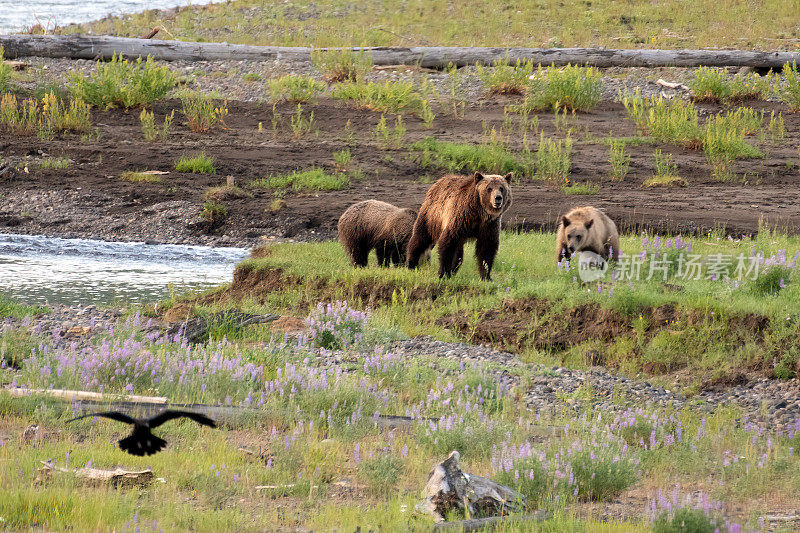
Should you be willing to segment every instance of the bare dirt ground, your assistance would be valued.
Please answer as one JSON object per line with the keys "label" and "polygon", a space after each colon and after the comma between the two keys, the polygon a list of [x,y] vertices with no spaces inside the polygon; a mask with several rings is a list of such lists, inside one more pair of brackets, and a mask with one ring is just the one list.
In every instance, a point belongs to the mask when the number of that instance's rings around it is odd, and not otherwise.
{"label": "bare dirt ground", "polygon": [[[143,139],[137,110],[92,111],[96,133],[87,139],[66,133],[48,141],[1,132],[0,155],[11,170],[0,176],[0,232],[70,235],[115,240],[253,245],[263,237],[304,240],[335,238],[336,221],[343,210],[353,202],[375,197],[405,207],[419,207],[430,182],[444,174],[445,169],[423,168],[410,149],[384,149],[373,136],[381,113],[356,108],[352,103],[324,99],[303,108],[314,111],[314,133],[295,138],[288,123],[295,105],[280,104],[275,118],[271,104],[230,101],[226,127],[205,135],[190,132],[181,113],[179,100],[157,102],[154,109],[158,121],[172,109],[178,109],[168,141],[149,143]],[[736,161],[737,181],[721,182],[713,178],[703,152],[645,142],[625,147],[633,160],[625,181],[610,182],[607,138],[638,135],[621,104],[606,100],[591,112],[576,114],[556,129],[552,112],[538,113],[539,126],[545,135],[564,137],[570,127],[575,142],[570,180],[599,184],[597,195],[566,195],[556,186],[524,176],[513,188],[514,204],[504,219],[505,227],[526,229],[553,228],[559,214],[574,206],[588,203],[607,210],[623,230],[649,229],[661,233],[701,234],[720,226],[730,234],[753,233],[762,222],[793,234],[800,230],[798,152],[800,117],[774,101],[750,103],[754,108],[784,113],[787,137],[777,141],[748,139],[765,153],[765,158]],[[429,136],[460,143],[481,143],[485,129],[503,125],[504,106],[513,100],[484,97],[468,105],[463,119],[439,111],[431,130],[413,115],[404,117],[408,130],[403,145]],[[286,192],[284,206],[274,209],[274,190],[247,186],[253,180],[317,166],[335,173],[332,153],[349,147],[352,153],[351,172],[357,168],[365,174],[340,191]],[[249,193],[243,197],[225,199],[229,217],[223,225],[210,231],[198,217],[208,188],[223,185],[230,175]],[[653,152],[656,147],[671,154],[688,187],[646,189],[640,184],[653,174]],[[174,162],[181,156],[203,152],[216,158],[217,174],[175,173]],[[162,183],[130,183],[119,179],[123,171],[166,170]],[[70,158],[68,169],[40,169],[36,163],[45,156]],[[722,106],[702,105],[702,113],[720,112]],[[512,150],[522,149],[522,139],[511,137]],[[538,134],[529,133],[531,148],[538,144]]]}

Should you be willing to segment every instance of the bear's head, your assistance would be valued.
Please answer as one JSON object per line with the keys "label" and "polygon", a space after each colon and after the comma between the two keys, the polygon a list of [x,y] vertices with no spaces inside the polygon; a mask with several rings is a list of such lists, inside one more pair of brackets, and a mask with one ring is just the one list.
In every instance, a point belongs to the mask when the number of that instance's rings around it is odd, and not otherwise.
{"label": "bear's head", "polygon": [[580,220],[571,220],[564,214],[561,223],[564,228],[564,233],[566,237],[566,248],[570,254],[582,250],[588,241],[589,233],[594,223],[594,219],[590,218],[584,221]]}
{"label": "bear's head", "polygon": [[509,173],[503,176],[499,175],[485,175],[479,172],[475,172],[473,176],[481,205],[487,213],[494,216],[498,216],[504,212],[511,204],[511,195],[510,184],[513,174]]}

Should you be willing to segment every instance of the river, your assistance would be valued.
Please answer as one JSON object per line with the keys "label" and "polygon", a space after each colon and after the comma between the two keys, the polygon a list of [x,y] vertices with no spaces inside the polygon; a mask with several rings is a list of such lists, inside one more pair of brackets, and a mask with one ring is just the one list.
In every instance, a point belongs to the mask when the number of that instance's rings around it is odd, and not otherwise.
{"label": "river", "polygon": [[22,235],[0,234],[0,292],[26,303],[94,304],[137,303],[160,300],[169,296],[171,292],[181,292],[207,289],[230,281],[235,264],[250,255],[247,249],[180,245],[148,245],[141,243],[108,242],[86,239],[69,239]]}
{"label": "river", "polygon": [[110,14],[115,15],[134,13],[157,8],[169,8],[179,6],[210,4],[213,0],[201,0],[197,1],[183,0],[94,0],[90,1],[82,0],[0,0],[0,34],[19,31],[38,23],[45,27],[51,28],[55,25],[63,26],[72,23],[80,23],[98,19]]}

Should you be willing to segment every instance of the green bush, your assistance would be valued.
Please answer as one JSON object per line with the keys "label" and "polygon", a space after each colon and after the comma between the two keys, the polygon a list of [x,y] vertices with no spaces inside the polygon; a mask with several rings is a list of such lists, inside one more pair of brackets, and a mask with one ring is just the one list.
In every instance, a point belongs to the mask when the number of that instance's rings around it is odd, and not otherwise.
{"label": "green bush", "polygon": [[525,62],[517,61],[515,65],[510,65],[508,58],[497,60],[490,67],[486,68],[479,64],[477,66],[477,72],[484,85],[486,86],[490,94],[523,94],[529,82],[529,78],[533,70],[533,64],[531,61]]}
{"label": "green bush", "polygon": [[746,100],[766,98],[770,90],[770,78],[763,78],[754,72],[745,75],[739,74],[729,78],[725,69],[702,67],[694,71],[694,78],[688,83],[694,94],[693,98],[695,102],[739,103]]}
{"label": "green bush", "polygon": [[571,165],[572,140],[569,136],[563,140],[556,140],[544,137],[544,133],[541,133],[539,146],[536,155],[536,177],[539,179],[561,182],[566,181]]}
{"label": "green bush", "polygon": [[780,99],[790,107],[794,111],[800,110],[800,79],[797,67],[796,62],[788,63],[784,65],[782,72],[785,80],[785,84],[777,90]]}
{"label": "green bush", "polygon": [[185,90],[180,93],[179,97],[182,103],[182,110],[187,119],[191,131],[198,133],[204,133],[209,131],[221,124],[224,125],[224,118],[228,115],[227,101],[217,97],[215,94],[208,94],[195,91]]}
{"label": "green bush", "polygon": [[391,491],[396,485],[399,477],[403,470],[403,463],[400,458],[388,453],[381,453],[377,457],[370,459],[366,459],[359,464],[358,470],[361,477],[366,480],[372,492],[379,495],[384,495]]}
{"label": "green bush", "polygon": [[80,73],[72,73],[69,77],[69,90],[73,97],[91,105],[108,109],[116,106],[126,108],[145,106],[165,97],[175,84],[175,77],[167,66],[160,66],[149,56],[145,62],[140,58],[134,63],[115,55],[110,62],[97,61],[97,70],[87,79]]}
{"label": "green bush", "polygon": [[13,69],[5,63],[4,56],[4,50],[2,46],[0,46],[0,93],[7,91],[10,85],[10,81],[12,76]]}
{"label": "green bush", "polygon": [[283,101],[295,103],[304,103],[316,100],[319,94],[325,91],[325,84],[317,81],[308,76],[291,74],[278,79],[270,80],[268,85],[272,101],[274,102]]}
{"label": "green bush", "polygon": [[568,65],[562,68],[551,66],[544,69],[540,66],[530,82],[527,95],[521,108],[529,111],[534,110],[550,109],[554,110],[565,109],[579,111],[589,110],[597,105],[602,95],[602,75],[596,67],[583,67]]}

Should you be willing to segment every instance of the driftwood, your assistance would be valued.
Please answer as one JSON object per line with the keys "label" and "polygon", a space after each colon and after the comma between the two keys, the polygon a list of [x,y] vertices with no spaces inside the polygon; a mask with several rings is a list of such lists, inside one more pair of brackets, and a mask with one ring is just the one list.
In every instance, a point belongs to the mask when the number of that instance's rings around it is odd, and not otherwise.
{"label": "driftwood", "polygon": [[[780,68],[787,62],[800,61],[800,53],[794,52],[705,49],[701,50],[670,50],[570,48],[438,47],[356,47],[352,50],[369,52],[375,65],[416,65],[420,67],[442,69],[452,63],[457,66],[488,64],[505,57],[512,61],[532,61],[537,64],[562,66],[568,64],[591,65],[599,67],[651,67],[744,66],[758,68]],[[203,43],[71,34],[67,35],[0,35],[0,45],[4,46],[6,58],[34,56],[79,59],[110,59],[115,53],[133,59],[150,55],[155,59],[164,61],[267,60],[310,61],[312,48],[302,47],[255,46],[224,43]]]}
{"label": "driftwood", "polygon": [[69,473],[82,480],[88,485],[95,486],[100,486],[109,485],[115,487],[132,487],[143,486],[151,483],[155,478],[154,473],[149,469],[142,470],[138,471],[126,470],[120,467],[113,469],[100,469],[87,467],[75,469],[69,469],[55,466],[52,462],[40,461],[44,465],[39,470],[36,480],[42,483],[51,477],[53,472]]}
{"label": "driftwood", "polygon": [[503,516],[518,512],[525,508],[524,496],[510,488],[479,476],[462,472],[459,465],[459,451],[452,451],[447,459],[435,466],[429,475],[428,481],[423,492],[424,500],[416,507],[421,511],[431,515],[436,522],[444,522],[446,514],[452,510],[462,512],[469,518],[476,516],[480,517]]}
{"label": "driftwood", "polygon": [[[166,397],[131,396],[85,391],[45,389],[10,388],[0,388],[0,394],[7,393],[13,397],[43,396],[52,401],[71,402],[74,409],[87,411],[110,410],[134,413],[141,417],[154,416],[166,408],[179,409],[186,409],[202,413],[229,427],[240,426],[242,420],[252,421],[254,416],[270,416],[270,412],[265,409],[237,406],[215,405],[192,403],[170,403]],[[409,428],[418,423],[418,419],[400,415],[380,415],[370,417],[370,421],[377,427],[386,430]]]}
{"label": "driftwood", "polygon": [[227,322],[236,327],[244,327],[249,325],[266,323],[274,321],[280,318],[280,315],[272,314],[257,315],[238,311],[221,311],[206,317],[196,317],[188,319],[184,322],[175,324],[166,332],[170,335],[175,335],[182,331],[182,336],[190,343],[195,343],[207,340],[209,325],[215,322]]}

